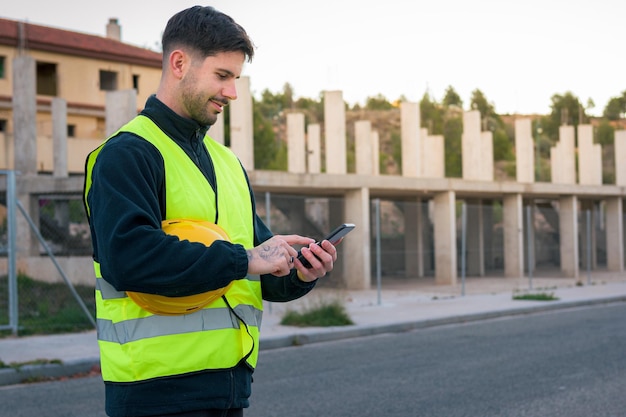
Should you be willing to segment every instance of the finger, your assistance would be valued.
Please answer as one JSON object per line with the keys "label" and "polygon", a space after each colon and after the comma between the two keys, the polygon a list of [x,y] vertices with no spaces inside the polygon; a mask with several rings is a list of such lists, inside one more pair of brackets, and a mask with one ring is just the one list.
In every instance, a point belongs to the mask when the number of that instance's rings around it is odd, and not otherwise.
{"label": "finger", "polygon": [[311,245],[310,248],[311,251],[322,263],[327,264],[333,261],[336,251],[333,245],[330,242],[326,241],[321,243],[324,246],[315,245]]}
{"label": "finger", "polygon": [[334,245],[328,241],[324,241],[320,244],[322,245],[322,249],[328,253],[331,257],[333,261],[337,261],[337,251],[335,245]]}
{"label": "finger", "polygon": [[310,244],[315,242],[315,240],[311,238],[298,235],[277,235],[274,237],[278,237],[285,241],[285,242],[291,246],[294,245],[299,245],[306,246]]}

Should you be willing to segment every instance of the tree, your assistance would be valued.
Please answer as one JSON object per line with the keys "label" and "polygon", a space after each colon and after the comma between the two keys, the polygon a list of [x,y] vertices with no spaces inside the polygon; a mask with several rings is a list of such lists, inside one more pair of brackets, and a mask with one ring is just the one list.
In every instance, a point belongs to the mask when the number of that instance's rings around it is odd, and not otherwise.
{"label": "tree", "polygon": [[470,103],[470,107],[475,110],[479,110],[482,118],[486,118],[490,117],[497,116],[493,105],[489,103],[487,99],[481,90],[475,89],[472,93]]}
{"label": "tree", "polygon": [[365,107],[367,110],[389,110],[393,108],[393,106],[381,93],[373,97],[367,97]]}
{"label": "tree", "polygon": [[432,100],[427,91],[423,96],[420,102],[421,126],[427,128],[430,134],[443,134],[444,112],[440,105],[436,102]]}
{"label": "tree", "polygon": [[607,104],[603,112],[604,117],[610,120],[617,120],[623,117],[626,112],[626,99],[624,99],[624,95],[620,97],[612,97]]}
{"label": "tree", "polygon": [[584,109],[579,100],[574,94],[568,91],[564,94],[554,94],[551,98],[551,114],[543,118],[541,124],[546,135],[551,139],[552,143],[556,143],[559,138],[559,127],[563,125],[570,125],[577,126],[586,117]]}
{"label": "tree", "polygon": [[318,100],[316,100],[309,98],[300,98],[296,101],[294,105],[295,109],[302,111],[304,113],[308,123],[319,123],[324,119],[324,114],[323,97]]}
{"label": "tree", "polygon": [[494,105],[489,102],[481,90],[475,89],[472,93],[470,104],[472,109],[480,111],[483,130],[490,131],[493,133],[493,154],[495,162],[504,160],[509,161],[514,160],[513,141],[507,132],[505,125],[500,116],[496,113]]}
{"label": "tree", "polygon": [[286,153],[282,148],[286,148],[286,144],[276,138],[273,127],[272,120],[264,117],[260,110],[262,106],[253,105],[253,118],[254,130],[253,134],[254,140],[254,159],[255,169],[263,169],[286,170],[287,166]]}
{"label": "tree", "polygon": [[614,145],[614,140],[615,130],[613,126],[606,120],[602,120],[598,126],[597,131],[597,142],[603,146],[608,145]]}
{"label": "tree", "polygon": [[448,86],[445,93],[442,103],[444,107],[456,106],[460,108],[464,107],[463,106],[463,103],[460,97],[457,92],[456,92],[452,86]]}
{"label": "tree", "polygon": [[446,177],[462,177],[462,159],[461,140],[463,129],[462,117],[454,117],[444,121],[444,128],[445,166],[445,173]]}

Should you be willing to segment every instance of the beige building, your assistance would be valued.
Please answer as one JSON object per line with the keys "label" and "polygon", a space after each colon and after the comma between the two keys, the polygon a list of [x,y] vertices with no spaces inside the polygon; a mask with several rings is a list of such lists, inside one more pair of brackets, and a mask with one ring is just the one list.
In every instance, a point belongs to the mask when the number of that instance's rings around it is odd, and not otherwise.
{"label": "beige building", "polygon": [[84,158],[105,136],[105,114],[106,92],[135,89],[137,96],[137,110],[141,109],[149,95],[155,92],[159,82],[161,66],[161,53],[125,44],[120,39],[121,29],[116,19],[110,19],[106,27],[106,36],[101,37],[17,21],[0,19],[0,169],[13,169],[13,129],[14,61],[16,57],[27,55],[33,58],[36,64],[36,109],[37,169],[44,174],[53,170],[53,132],[51,107],[53,98],[61,98],[67,103],[68,174],[82,173],[84,169]]}

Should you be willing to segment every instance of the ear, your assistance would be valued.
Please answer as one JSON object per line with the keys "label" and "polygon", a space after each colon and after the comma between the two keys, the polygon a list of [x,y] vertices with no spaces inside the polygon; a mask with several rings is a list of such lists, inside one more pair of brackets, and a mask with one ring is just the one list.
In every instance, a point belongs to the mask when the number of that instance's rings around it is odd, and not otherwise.
{"label": "ear", "polygon": [[186,53],[179,49],[176,49],[170,53],[169,58],[169,66],[170,70],[175,77],[179,79],[182,79],[186,72],[189,65],[189,57]]}

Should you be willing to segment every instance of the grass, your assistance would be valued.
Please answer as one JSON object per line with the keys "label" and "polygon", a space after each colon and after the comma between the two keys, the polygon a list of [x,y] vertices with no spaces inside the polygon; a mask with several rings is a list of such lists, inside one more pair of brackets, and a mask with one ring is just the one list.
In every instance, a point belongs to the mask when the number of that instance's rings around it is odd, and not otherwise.
{"label": "grass", "polygon": [[554,296],[554,293],[538,292],[540,293],[528,293],[513,295],[513,300],[522,300],[543,301],[554,301],[560,299]]}
{"label": "grass", "polygon": [[[65,283],[46,283],[35,280],[21,273],[17,278],[18,290],[18,323],[20,336],[39,334],[67,333],[94,329],[91,323]],[[0,278],[0,324],[5,325],[9,323],[8,288],[8,280],[6,276]],[[89,310],[95,314],[95,296],[93,287],[76,284],[75,289]],[[0,331],[0,337],[9,336],[12,332],[8,331]]]}
{"label": "grass", "polygon": [[313,327],[345,326],[354,324],[339,300],[332,300],[318,303],[317,305],[307,308],[300,312],[288,310],[281,320],[282,325],[302,327]]}

